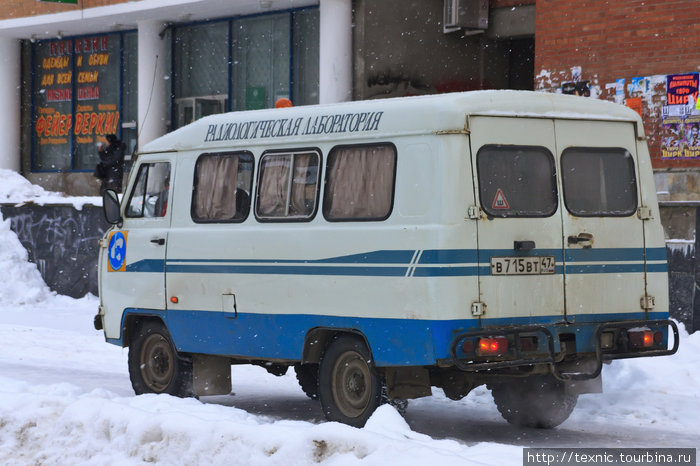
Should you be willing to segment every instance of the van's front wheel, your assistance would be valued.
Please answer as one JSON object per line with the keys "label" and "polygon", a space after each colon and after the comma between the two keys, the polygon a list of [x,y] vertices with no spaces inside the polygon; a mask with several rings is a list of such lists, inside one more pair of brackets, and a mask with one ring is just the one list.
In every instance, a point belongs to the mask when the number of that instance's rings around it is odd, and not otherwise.
{"label": "van's front wheel", "polygon": [[130,344],[128,357],[130,377],[135,394],[156,393],[164,393],[181,397],[189,397],[194,396],[192,385],[192,362],[184,359],[177,352],[167,330],[162,324],[154,322],[146,322],[139,325]]}
{"label": "van's front wheel", "polygon": [[319,392],[321,404],[325,415],[328,420],[341,422],[356,427],[362,427],[371,415],[381,403],[382,383],[372,364],[370,352],[365,343],[359,338],[349,335],[341,335],[335,337],[327,349],[320,363],[319,372]]}
{"label": "van's front wheel", "polygon": [[503,418],[512,424],[520,427],[551,428],[558,426],[569,417],[577,402],[577,395],[566,394],[564,384],[551,377],[532,377],[521,379],[511,383],[494,385],[490,387],[497,407]]}

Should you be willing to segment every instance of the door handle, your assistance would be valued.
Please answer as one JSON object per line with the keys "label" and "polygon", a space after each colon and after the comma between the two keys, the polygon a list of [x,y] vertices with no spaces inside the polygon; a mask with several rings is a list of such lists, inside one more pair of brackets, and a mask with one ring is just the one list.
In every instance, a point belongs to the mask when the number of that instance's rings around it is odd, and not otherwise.
{"label": "door handle", "polygon": [[151,239],[150,242],[161,246],[165,244],[165,239],[163,238],[158,238],[156,239]]}
{"label": "door handle", "polygon": [[535,242],[530,240],[519,241],[515,240],[517,241],[514,241],[514,250],[519,250],[524,251],[531,250],[536,248]]}
{"label": "door handle", "polygon": [[593,235],[589,233],[580,233],[576,236],[568,236],[567,240],[568,246],[579,246],[585,248],[591,248],[593,244]]}

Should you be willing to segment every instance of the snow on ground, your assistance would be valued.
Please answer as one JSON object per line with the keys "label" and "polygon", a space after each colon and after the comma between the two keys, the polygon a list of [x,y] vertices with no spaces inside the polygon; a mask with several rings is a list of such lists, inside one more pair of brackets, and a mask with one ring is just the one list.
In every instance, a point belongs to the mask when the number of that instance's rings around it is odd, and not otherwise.
{"label": "snow on ground", "polygon": [[[700,332],[690,336],[681,329],[680,351],[674,356],[620,361],[604,368],[604,395],[582,395],[572,417],[555,430],[518,429],[501,420],[489,391],[481,386],[460,402],[449,401],[438,388],[432,397],[411,401],[405,419],[389,406],[380,407],[362,430],[324,420],[318,402],[308,399],[297,386],[293,371],[276,378],[257,366],[232,367],[233,394],[192,400],[160,395],[133,396],[127,372],[127,351],[104,342],[103,334],[91,326],[99,301],[95,296],[73,299],[50,292],[6,221],[0,221],[0,465],[137,465],[142,464],[181,465],[352,465],[356,464],[379,465],[522,465],[522,447],[696,447],[700,440]],[[47,202],[53,194],[45,194],[0,170],[0,202]]]}

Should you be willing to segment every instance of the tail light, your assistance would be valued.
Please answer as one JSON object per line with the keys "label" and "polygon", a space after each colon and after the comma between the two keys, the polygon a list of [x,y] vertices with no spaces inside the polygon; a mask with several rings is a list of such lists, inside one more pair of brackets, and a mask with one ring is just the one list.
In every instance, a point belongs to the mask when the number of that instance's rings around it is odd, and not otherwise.
{"label": "tail light", "polygon": [[630,346],[636,348],[649,348],[654,346],[660,344],[663,338],[663,334],[659,331],[654,332],[649,330],[645,330],[643,331],[629,331],[628,335]]}
{"label": "tail light", "polygon": [[480,338],[477,349],[477,355],[482,356],[502,355],[507,353],[508,347],[508,339],[505,337],[491,337],[489,338]]}
{"label": "tail light", "polygon": [[536,336],[526,336],[520,338],[521,351],[528,352],[536,351],[538,348],[538,340]]}

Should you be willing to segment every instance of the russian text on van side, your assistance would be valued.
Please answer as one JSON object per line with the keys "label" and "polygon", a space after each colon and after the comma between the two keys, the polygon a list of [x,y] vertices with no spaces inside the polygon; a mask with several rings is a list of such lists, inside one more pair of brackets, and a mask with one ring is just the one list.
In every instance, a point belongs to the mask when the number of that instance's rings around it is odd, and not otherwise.
{"label": "russian text on van side", "polygon": [[324,115],[312,117],[305,117],[250,121],[238,123],[225,123],[209,125],[204,140],[206,142],[285,137],[303,135],[313,135],[337,133],[374,131],[378,129],[383,113],[384,112],[368,112],[341,114]]}

